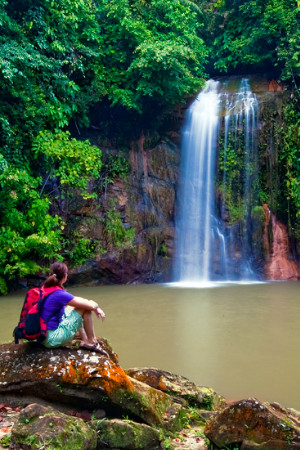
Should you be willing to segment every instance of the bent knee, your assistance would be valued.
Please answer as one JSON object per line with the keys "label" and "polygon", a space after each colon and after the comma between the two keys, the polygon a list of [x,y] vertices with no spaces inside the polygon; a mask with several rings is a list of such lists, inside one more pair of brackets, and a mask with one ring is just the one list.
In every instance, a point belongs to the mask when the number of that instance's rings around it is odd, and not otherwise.
{"label": "bent knee", "polygon": [[83,318],[83,316],[86,311],[86,310],[78,308],[74,308],[76,312],[82,316]]}

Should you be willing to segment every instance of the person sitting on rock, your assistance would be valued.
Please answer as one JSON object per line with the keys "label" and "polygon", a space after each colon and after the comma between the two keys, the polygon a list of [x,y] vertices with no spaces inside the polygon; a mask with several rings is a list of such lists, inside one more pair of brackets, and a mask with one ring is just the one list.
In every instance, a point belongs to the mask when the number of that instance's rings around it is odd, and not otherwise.
{"label": "person sitting on rock", "polygon": [[90,350],[108,356],[106,352],[102,349],[97,340],[94,331],[92,312],[99,319],[105,320],[105,314],[95,301],[73,296],[73,295],[65,290],[63,286],[67,279],[68,275],[68,268],[63,262],[54,262],[50,268],[50,275],[44,283],[44,288],[57,287],[62,288],[53,292],[46,297],[41,314],[41,316],[47,324],[47,336],[43,344],[48,348],[58,347],[67,343],[72,340],[76,333],[79,332],[81,339],[80,348]]}

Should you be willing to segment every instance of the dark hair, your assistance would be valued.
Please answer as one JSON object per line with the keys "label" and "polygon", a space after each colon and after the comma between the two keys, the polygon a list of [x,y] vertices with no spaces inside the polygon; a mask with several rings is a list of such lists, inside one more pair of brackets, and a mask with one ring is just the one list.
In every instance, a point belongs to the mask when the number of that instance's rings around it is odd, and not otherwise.
{"label": "dark hair", "polygon": [[62,282],[65,276],[68,275],[68,270],[67,265],[61,262],[54,262],[50,267],[50,275],[45,282],[44,285],[46,288],[58,286],[62,287]]}

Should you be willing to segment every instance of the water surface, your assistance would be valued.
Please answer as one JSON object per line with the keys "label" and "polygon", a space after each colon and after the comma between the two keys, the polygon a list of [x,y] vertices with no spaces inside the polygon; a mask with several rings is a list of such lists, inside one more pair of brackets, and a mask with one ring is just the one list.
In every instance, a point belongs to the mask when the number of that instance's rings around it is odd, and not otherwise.
{"label": "water surface", "polygon": [[[73,294],[97,300],[106,313],[106,319],[104,323],[96,321],[96,334],[107,338],[119,356],[120,363],[124,368],[149,366],[159,368],[183,375],[198,384],[211,387],[229,399],[239,399],[254,396],[261,400],[280,402],[284,406],[300,410],[300,307],[298,282],[279,282],[267,284],[231,285],[199,288],[153,285],[91,287],[71,288]],[[11,341],[12,328],[17,324],[25,293],[19,293],[10,296],[0,297],[1,312],[0,323],[0,342]]]}

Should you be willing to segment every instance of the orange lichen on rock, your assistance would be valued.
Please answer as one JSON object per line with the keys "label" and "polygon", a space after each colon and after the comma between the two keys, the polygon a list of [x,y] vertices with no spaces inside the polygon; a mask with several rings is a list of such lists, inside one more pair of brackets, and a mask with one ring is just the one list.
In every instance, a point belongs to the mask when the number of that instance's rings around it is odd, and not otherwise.
{"label": "orange lichen on rock", "polygon": [[128,375],[156,389],[158,389],[164,392],[168,390],[168,385],[169,385],[168,381],[165,376],[165,372],[163,373],[159,370],[152,368],[142,369],[130,369],[127,371]]}
{"label": "orange lichen on rock", "polygon": [[33,373],[33,376],[30,378],[36,378],[36,374],[40,379],[49,379],[55,375],[60,373],[62,371],[63,367],[63,365],[62,364],[54,366],[50,365],[45,365],[38,371]]}
{"label": "orange lichen on rock", "polygon": [[167,387],[165,383],[162,378],[161,376],[158,381],[158,386],[157,388],[162,391],[166,391],[167,389]]}
{"label": "orange lichen on rock", "polygon": [[78,364],[77,365],[75,361],[70,361],[68,365],[64,368],[62,376],[62,380],[65,382],[70,382],[74,384],[76,383],[79,384],[85,384],[89,381],[90,377],[87,367],[83,364]]}
{"label": "orange lichen on rock", "polygon": [[133,385],[121,367],[117,366],[111,361],[101,361],[91,366],[75,360],[68,360],[64,365],[48,366],[44,368],[42,374],[43,378],[47,378],[54,375],[59,375],[63,382],[67,383],[84,385],[91,384],[96,387],[98,386],[104,389],[108,396],[115,390],[121,388],[128,390],[134,389]]}
{"label": "orange lichen on rock", "polygon": [[126,390],[134,390],[134,386],[122,368],[113,364],[111,360],[110,363],[98,368],[98,373],[101,377],[101,384],[104,389],[108,395],[121,388],[123,388]]}
{"label": "orange lichen on rock", "polygon": [[273,440],[279,440],[281,445],[267,448],[286,448],[284,444],[293,438],[297,441],[300,437],[299,416],[291,410],[286,410],[280,409],[274,404],[269,404],[266,402],[261,402],[256,399],[250,398],[235,403],[222,411],[222,412],[211,419],[207,424],[205,428],[205,435],[219,447],[223,447],[236,442],[241,442],[245,440],[252,440],[256,445]]}
{"label": "orange lichen on rock", "polygon": [[26,389],[26,400],[31,402],[37,399],[49,400],[54,403],[65,403],[70,401],[78,406],[84,405],[92,410],[97,406],[106,406],[108,410],[112,409],[129,412],[147,424],[174,430],[179,428],[181,415],[181,406],[174,403],[172,398],[162,392],[132,378],[113,360],[108,357],[91,352],[66,347],[57,349],[46,350],[32,342],[17,346],[10,344],[2,347],[2,354],[0,353],[0,363],[2,355],[2,367],[7,368],[7,372],[2,369],[0,376],[0,393],[6,395],[6,391],[17,392],[22,398]]}
{"label": "orange lichen on rock", "polygon": [[[66,359],[66,352],[62,356],[52,355],[44,362],[41,357],[35,366],[30,367],[26,365],[22,367],[23,376],[32,381],[38,380],[51,381],[58,383],[63,382],[63,384],[80,385],[85,386],[90,385],[96,388],[98,387],[105,391],[109,397],[115,391],[121,388],[125,390],[135,390],[134,386],[122,368],[115,364],[112,360],[103,358],[102,356],[74,354],[70,353]],[[48,355],[44,351],[43,356]]]}

